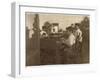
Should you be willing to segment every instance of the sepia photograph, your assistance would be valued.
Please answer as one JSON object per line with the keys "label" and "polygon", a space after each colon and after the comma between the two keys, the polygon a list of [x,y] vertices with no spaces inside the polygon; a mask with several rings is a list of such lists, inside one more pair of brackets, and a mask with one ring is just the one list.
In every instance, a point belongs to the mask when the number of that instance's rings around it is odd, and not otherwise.
{"label": "sepia photograph", "polygon": [[29,12],[25,12],[25,44],[26,52],[25,50],[26,58],[26,66],[31,66],[48,65],[55,65],[72,64],[89,64],[90,60],[90,45],[89,47],[90,39],[90,17],[89,15],[71,14],[52,13],[41,13]]}

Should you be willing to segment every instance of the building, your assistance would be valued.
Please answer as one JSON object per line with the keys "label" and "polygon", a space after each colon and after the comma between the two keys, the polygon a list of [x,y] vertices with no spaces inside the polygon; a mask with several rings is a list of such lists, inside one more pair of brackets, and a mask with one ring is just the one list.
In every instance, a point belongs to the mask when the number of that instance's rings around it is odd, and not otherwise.
{"label": "building", "polygon": [[51,33],[55,34],[58,33],[59,29],[59,24],[57,23],[52,23],[51,32]]}

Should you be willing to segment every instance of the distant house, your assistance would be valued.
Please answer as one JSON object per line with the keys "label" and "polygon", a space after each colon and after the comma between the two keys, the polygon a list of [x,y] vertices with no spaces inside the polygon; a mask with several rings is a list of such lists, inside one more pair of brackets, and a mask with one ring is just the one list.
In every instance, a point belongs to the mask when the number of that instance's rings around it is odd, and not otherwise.
{"label": "distant house", "polygon": [[51,32],[51,33],[56,34],[54,33],[58,33],[59,29],[59,24],[57,23],[52,23]]}

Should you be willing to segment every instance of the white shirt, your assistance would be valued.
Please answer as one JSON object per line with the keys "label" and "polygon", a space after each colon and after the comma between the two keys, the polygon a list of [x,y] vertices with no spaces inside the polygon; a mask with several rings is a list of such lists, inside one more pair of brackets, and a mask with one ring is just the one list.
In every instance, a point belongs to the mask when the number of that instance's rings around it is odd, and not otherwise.
{"label": "white shirt", "polygon": [[[45,31],[41,31],[40,33],[41,37],[48,37],[48,35]],[[46,35],[43,35],[44,34]]]}
{"label": "white shirt", "polygon": [[76,37],[79,36],[78,39],[78,41],[82,42],[82,31],[79,29],[77,29],[74,34],[75,34]]}
{"label": "white shirt", "polygon": [[76,39],[74,35],[71,33],[69,37],[66,41],[69,46],[73,46],[71,45],[75,44],[75,39]]}
{"label": "white shirt", "polygon": [[69,46],[71,46],[75,44],[76,40],[75,36],[74,36],[72,32],[67,39],[62,39],[63,43]]}

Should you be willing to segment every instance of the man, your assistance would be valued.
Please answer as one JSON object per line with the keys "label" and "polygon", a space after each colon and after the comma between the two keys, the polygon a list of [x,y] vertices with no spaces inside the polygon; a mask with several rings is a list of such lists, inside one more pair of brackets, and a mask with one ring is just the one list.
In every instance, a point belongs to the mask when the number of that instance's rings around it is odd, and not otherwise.
{"label": "man", "polygon": [[75,35],[77,41],[78,40],[80,42],[82,42],[82,32],[79,27],[79,24],[77,23],[76,22],[73,34]]}
{"label": "man", "polygon": [[73,46],[75,43],[76,38],[75,37],[70,29],[68,29],[63,35],[61,39],[61,44],[62,42],[60,50],[61,52],[61,58],[62,56],[61,60],[62,58],[62,63],[66,63],[69,64],[74,63],[75,59],[74,60],[75,54],[73,49],[74,47]]}
{"label": "man", "polygon": [[70,47],[75,44],[75,36],[71,33],[70,32],[68,38],[66,38],[67,34],[66,36],[65,34],[65,38],[62,38],[62,43],[63,43],[68,46]]}
{"label": "man", "polygon": [[76,50],[74,50],[76,54],[76,63],[80,63],[81,61],[81,56],[82,44],[82,32],[79,27],[80,25],[77,23],[76,22],[74,32],[73,33],[76,39],[75,48],[74,49]]}
{"label": "man", "polygon": [[42,30],[40,33],[40,37],[43,38],[49,37],[48,36],[48,34],[46,33],[47,32]]}

